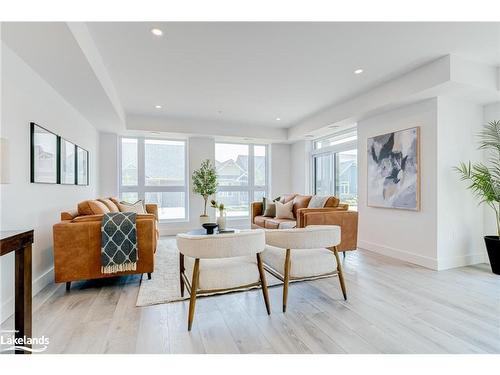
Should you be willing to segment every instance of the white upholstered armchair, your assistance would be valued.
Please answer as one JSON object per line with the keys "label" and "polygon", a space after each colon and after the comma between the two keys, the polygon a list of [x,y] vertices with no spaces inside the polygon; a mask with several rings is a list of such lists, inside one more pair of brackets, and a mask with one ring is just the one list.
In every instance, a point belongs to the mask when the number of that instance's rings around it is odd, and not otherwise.
{"label": "white upholstered armchair", "polygon": [[346,289],[340,260],[337,249],[341,239],[341,231],[339,226],[327,226],[317,225],[304,228],[273,230],[266,231],[266,249],[262,254],[265,269],[271,274],[284,282],[283,291],[283,313],[286,310],[289,282],[294,281],[312,279],[338,275],[344,299],[347,299]]}
{"label": "white upholstered armchair", "polygon": [[246,230],[233,233],[210,235],[177,234],[177,245],[180,252],[180,279],[181,293],[183,297],[185,286],[190,294],[190,300],[188,320],[188,330],[191,330],[194,314],[197,295],[221,293],[261,285],[267,313],[270,314],[269,298],[263,265],[260,254],[265,248],[265,235],[264,230]]}

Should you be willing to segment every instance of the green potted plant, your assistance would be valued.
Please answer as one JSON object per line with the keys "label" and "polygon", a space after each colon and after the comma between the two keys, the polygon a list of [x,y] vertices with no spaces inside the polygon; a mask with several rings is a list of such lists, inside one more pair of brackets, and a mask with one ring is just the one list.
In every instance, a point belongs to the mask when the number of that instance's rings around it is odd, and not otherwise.
{"label": "green potted plant", "polygon": [[216,209],[219,210],[219,217],[217,218],[217,222],[219,230],[225,230],[226,226],[225,207],[223,203],[219,203],[215,200],[211,200],[211,207]]}
{"label": "green potted plant", "polygon": [[216,170],[214,166],[211,161],[208,159],[201,163],[201,165],[199,169],[193,171],[192,176],[193,188],[193,192],[202,196],[204,200],[204,210],[202,215],[200,215],[200,224],[203,224],[209,222],[209,217],[207,213],[207,208],[208,198],[212,195],[216,193],[218,184]]}
{"label": "green potted plant", "polygon": [[462,180],[469,182],[468,187],[481,202],[488,205],[495,212],[497,229],[497,235],[489,235],[484,237],[488,255],[493,273],[500,274],[500,188],[500,121],[492,121],[485,125],[483,129],[479,134],[479,149],[487,151],[487,159],[486,163],[461,163],[456,169],[460,174]]}

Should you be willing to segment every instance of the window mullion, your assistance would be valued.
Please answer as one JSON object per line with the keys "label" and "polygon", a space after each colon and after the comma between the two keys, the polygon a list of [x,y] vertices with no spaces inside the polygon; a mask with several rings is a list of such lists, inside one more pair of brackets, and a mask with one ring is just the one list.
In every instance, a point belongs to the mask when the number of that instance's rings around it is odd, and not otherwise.
{"label": "window mullion", "polygon": [[145,140],[143,136],[138,139],[138,164],[139,168],[138,169],[138,191],[139,199],[145,200]]}
{"label": "window mullion", "polygon": [[248,145],[249,150],[248,165],[248,179],[249,201],[252,202],[254,198],[255,179],[254,172],[254,146],[255,145],[252,144]]}

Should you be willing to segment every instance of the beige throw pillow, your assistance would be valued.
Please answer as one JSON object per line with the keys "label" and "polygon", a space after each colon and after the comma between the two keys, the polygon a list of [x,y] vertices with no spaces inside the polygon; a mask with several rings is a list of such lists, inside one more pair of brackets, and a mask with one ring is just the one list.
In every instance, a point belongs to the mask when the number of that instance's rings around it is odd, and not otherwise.
{"label": "beige throw pillow", "polygon": [[145,214],[146,212],[144,208],[144,205],[142,200],[138,200],[140,201],[133,203],[124,202],[124,201],[118,203],[118,206],[120,210],[120,212],[134,212],[138,214]]}
{"label": "beige throw pillow", "polygon": [[287,203],[275,202],[276,208],[276,219],[294,219],[293,212],[293,200]]}
{"label": "beige throw pillow", "polygon": [[328,196],[320,196],[314,195],[309,202],[308,207],[309,208],[324,208],[327,201],[330,197]]}

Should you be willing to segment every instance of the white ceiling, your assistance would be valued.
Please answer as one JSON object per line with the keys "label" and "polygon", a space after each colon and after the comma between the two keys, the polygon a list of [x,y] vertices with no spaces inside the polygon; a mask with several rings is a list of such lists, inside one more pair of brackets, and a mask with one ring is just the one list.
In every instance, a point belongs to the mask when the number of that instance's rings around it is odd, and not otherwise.
{"label": "white ceiling", "polygon": [[90,65],[81,48],[76,42],[66,23],[60,22],[46,22],[20,23],[2,22],[1,33],[2,41],[27,63],[69,102],[87,118],[92,125],[101,130],[115,131],[121,127],[121,116],[112,105],[93,69]]}
{"label": "white ceiling", "polygon": [[[229,123],[240,123],[279,127],[289,127],[306,117],[328,106],[353,96],[425,63],[449,54],[493,65],[500,65],[500,23],[168,23],[121,23],[107,22],[87,24],[116,88],[126,113],[186,118],[219,120]],[[164,31],[163,37],[154,37],[150,32],[151,27],[158,27]],[[364,73],[359,75],[352,74],[356,68],[364,68]],[[164,106],[161,110],[154,109],[157,104]]]}
{"label": "white ceiling", "polygon": [[[261,133],[283,132],[315,113],[363,93],[385,82],[410,71],[421,65],[449,54],[494,66],[500,66],[500,23],[220,23],[161,23],[123,22],[87,23],[83,25],[47,22],[43,23],[2,23],[2,40],[59,92],[100,130],[120,132],[124,129],[123,122],[124,114],[130,117],[143,116],[146,128],[152,115],[160,132],[164,122],[176,122],[180,128],[188,124],[219,130],[221,134],[249,129]],[[165,34],[159,38],[149,32],[152,27],[160,27]],[[365,70],[361,75],[352,74],[357,67]],[[162,110],[155,109],[155,105],[162,105]]]}

